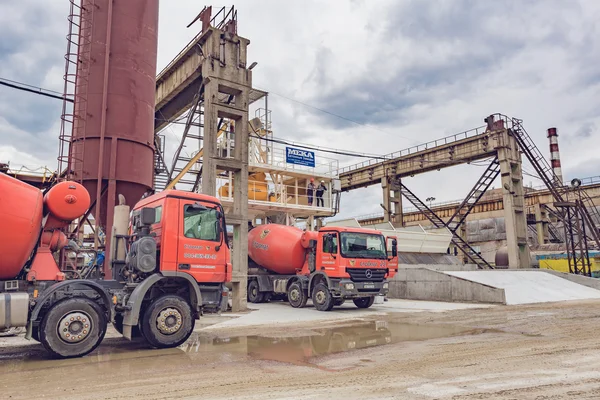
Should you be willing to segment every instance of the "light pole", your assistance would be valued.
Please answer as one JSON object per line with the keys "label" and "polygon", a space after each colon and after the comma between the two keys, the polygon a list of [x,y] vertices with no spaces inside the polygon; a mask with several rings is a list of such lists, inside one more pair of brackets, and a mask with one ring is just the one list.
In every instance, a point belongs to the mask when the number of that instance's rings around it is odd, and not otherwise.
{"label": "light pole", "polygon": [[432,202],[436,200],[436,198],[434,197],[429,197],[424,201],[429,202],[429,208],[431,208]]}

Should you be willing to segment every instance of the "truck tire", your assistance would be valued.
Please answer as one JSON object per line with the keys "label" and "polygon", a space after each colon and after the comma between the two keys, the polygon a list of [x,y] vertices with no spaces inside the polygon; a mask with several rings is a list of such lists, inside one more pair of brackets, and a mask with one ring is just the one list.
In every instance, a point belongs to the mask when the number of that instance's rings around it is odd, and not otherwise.
{"label": "truck tire", "polygon": [[150,345],[157,348],[171,348],[179,346],[187,340],[193,331],[195,322],[190,305],[181,297],[176,295],[165,295],[160,297],[150,304],[145,311],[141,323],[141,333]]}
{"label": "truck tire", "polygon": [[302,288],[301,282],[293,282],[289,287],[287,293],[288,301],[291,306],[295,308],[303,308],[306,304],[308,299],[308,295],[307,291]]}
{"label": "truck tire", "polygon": [[259,286],[257,281],[255,280],[251,280],[248,284],[247,297],[249,302],[254,303],[260,303],[264,302],[264,293],[259,292]]}
{"label": "truck tire", "polygon": [[353,299],[354,304],[359,308],[361,308],[365,309],[371,307],[374,302],[374,296],[370,296],[372,297],[365,297],[357,298]]}
{"label": "truck tire", "polygon": [[81,357],[93,351],[102,341],[106,332],[107,322],[104,310],[95,302],[86,298],[72,298],[58,302],[48,310],[43,318],[38,332],[39,340],[50,354],[58,358]]}
{"label": "truck tire", "polygon": [[324,283],[319,283],[314,287],[312,295],[313,304],[317,310],[322,311],[329,311],[333,308],[335,301],[328,287]]}

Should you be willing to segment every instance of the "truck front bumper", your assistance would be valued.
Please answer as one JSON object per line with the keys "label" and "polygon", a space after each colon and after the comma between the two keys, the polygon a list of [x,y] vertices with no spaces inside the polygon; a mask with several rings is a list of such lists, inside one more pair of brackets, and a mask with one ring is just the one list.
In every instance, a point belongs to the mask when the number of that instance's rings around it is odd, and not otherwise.
{"label": "truck front bumper", "polygon": [[351,298],[368,297],[378,295],[386,295],[389,290],[389,284],[387,281],[381,282],[354,282],[349,279],[340,279],[338,280],[332,280],[332,284],[330,289],[334,297]]}

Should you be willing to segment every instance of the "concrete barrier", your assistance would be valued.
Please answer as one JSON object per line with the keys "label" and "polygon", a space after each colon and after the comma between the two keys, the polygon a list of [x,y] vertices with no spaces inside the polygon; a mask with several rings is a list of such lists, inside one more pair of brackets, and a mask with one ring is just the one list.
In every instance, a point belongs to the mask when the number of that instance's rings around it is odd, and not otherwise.
{"label": "concrete barrier", "polygon": [[396,275],[390,283],[389,297],[403,299],[436,301],[457,302],[475,302],[505,304],[506,302],[504,290],[502,289],[464,279],[427,268],[407,268],[405,269],[400,269]]}

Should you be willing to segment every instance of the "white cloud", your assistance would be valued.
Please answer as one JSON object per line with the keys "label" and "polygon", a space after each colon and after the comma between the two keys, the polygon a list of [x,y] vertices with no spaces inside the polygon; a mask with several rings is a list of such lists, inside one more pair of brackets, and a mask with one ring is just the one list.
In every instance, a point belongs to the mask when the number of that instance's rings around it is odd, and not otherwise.
{"label": "white cloud", "polygon": [[[554,125],[559,130],[563,169],[567,177],[584,173],[600,176],[598,157],[600,117],[600,71],[600,2],[589,0],[567,2],[554,0],[485,2],[464,0],[446,1],[378,1],[376,7],[372,1],[244,1],[238,6],[239,34],[250,39],[249,60],[259,62],[253,73],[255,86],[272,92],[269,100],[276,137],[380,155],[480,126],[486,115],[498,112],[521,118],[543,154],[548,155],[546,129]],[[0,4],[0,76],[61,91],[65,44],[67,2],[30,0]],[[0,87],[0,146],[13,146],[16,151],[0,153],[14,162],[48,162],[56,158],[60,102]],[[186,26],[202,7],[194,0],[162,0],[160,12],[158,69],[162,69],[199,30],[199,22],[187,30]],[[462,197],[483,170],[473,166],[462,166],[407,179],[406,184],[418,194],[443,201]],[[346,216],[380,211],[380,188],[374,187],[343,194],[342,207]],[[364,124],[357,125],[287,99],[278,94],[327,110]],[[181,127],[174,127],[166,134],[170,150]],[[344,163],[361,161],[341,156]]]}

